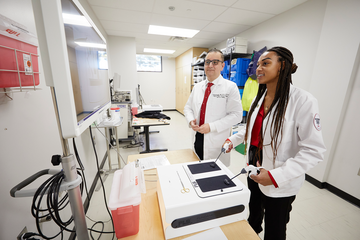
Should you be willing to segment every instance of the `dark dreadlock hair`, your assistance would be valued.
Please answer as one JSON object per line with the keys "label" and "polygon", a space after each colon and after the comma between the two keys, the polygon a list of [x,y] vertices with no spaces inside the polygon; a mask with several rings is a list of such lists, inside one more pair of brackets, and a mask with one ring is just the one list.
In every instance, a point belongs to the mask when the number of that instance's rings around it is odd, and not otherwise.
{"label": "dark dreadlock hair", "polygon": [[[273,115],[273,117],[270,126],[270,134],[271,140],[270,144],[272,148],[273,152],[273,163],[275,163],[275,159],[277,155],[278,146],[281,142],[282,136],[282,128],[287,105],[288,103],[290,91],[290,85],[292,82],[291,74],[296,72],[297,66],[293,61],[293,56],[291,52],[286,48],[277,46],[266,51],[276,53],[278,57],[278,61],[281,62],[281,65],[278,82],[277,83],[275,96],[268,113]],[[259,84],[259,87],[257,95],[249,111],[248,117],[249,121],[259,101],[265,93],[267,88],[265,84]],[[258,153],[256,154],[260,154],[260,149],[263,145],[263,135],[261,130],[260,133],[260,137]],[[249,134],[248,129],[250,120],[249,122],[248,120],[246,126],[245,143],[248,138]],[[264,129],[268,127],[268,121]],[[276,105],[274,111],[271,109]],[[279,140],[279,134],[281,135]]]}

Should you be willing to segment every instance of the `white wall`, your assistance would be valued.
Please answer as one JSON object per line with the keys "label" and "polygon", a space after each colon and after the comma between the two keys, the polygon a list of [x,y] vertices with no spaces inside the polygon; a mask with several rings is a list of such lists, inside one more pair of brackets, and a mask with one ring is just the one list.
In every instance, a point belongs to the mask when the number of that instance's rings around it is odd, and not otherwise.
{"label": "white wall", "polygon": [[[352,104],[358,104],[358,102],[353,103],[349,102],[350,96],[355,80],[355,75],[359,66],[357,61],[360,42],[360,31],[356,31],[360,23],[360,17],[359,13],[360,5],[360,1],[354,0],[341,1],[329,0],[327,6],[318,49],[309,91],[318,97],[322,120],[323,134],[328,150],[325,155],[325,162],[318,168],[311,172],[312,176],[323,181],[327,181],[330,169],[336,172],[344,178],[336,180],[332,179],[331,184],[339,188],[344,185],[350,186],[348,193],[359,198],[360,194],[360,177],[356,175],[360,166],[360,162],[351,160],[355,155],[356,147],[347,151],[338,144],[338,139],[341,137],[343,124],[352,120],[345,117],[359,119],[360,113],[357,109],[350,115],[346,115],[346,110]],[[347,142],[354,142],[359,143],[358,138],[354,131],[345,137]],[[340,164],[349,167],[340,169],[335,168]],[[341,153],[341,155],[335,155],[336,152]],[[355,124],[354,128],[359,128]]]}
{"label": "white wall", "polygon": [[116,72],[121,76],[120,89],[125,90],[132,90],[132,95],[133,103],[136,103],[136,89],[139,83],[141,94],[144,99],[146,104],[161,104],[164,109],[175,109],[175,59],[162,56],[163,62],[163,70],[161,73],[137,72],[136,67],[136,47],[135,38],[112,36],[108,36],[108,43],[109,73],[109,77],[112,78]]}
{"label": "white wall", "polygon": [[171,110],[175,109],[175,97],[176,99],[175,90],[175,58],[169,58],[162,56],[163,71],[161,73],[141,72],[137,73],[138,82],[140,85],[140,90],[146,104],[158,104],[162,105],[165,110]]}
{"label": "white wall", "polygon": [[136,47],[135,38],[125,37],[109,36],[108,41],[108,47],[109,73],[109,78],[113,78],[114,73],[118,73],[121,77],[120,89],[125,90],[131,90],[133,94],[131,99],[136,99],[135,94],[135,90],[137,86],[136,63]]}
{"label": "white wall", "polygon": [[334,141],[334,145],[337,147],[333,147],[333,159],[327,180],[327,182],[346,192],[351,192],[354,197],[360,200],[360,189],[358,186],[360,176],[358,174],[360,171],[359,153],[355,150],[359,147],[359,140],[349,141],[349,137],[354,136],[360,136],[360,127],[358,127],[360,120],[359,108],[358,108],[360,101],[360,47],[357,54],[357,62],[354,66],[354,77],[350,78],[349,89],[349,93],[346,94],[348,99],[345,100],[346,105],[342,110],[343,119],[341,124],[337,127],[338,136]]}
{"label": "white wall", "polygon": [[[33,198],[12,198],[9,193],[12,188],[26,178],[41,170],[50,168],[60,170],[61,166],[55,167],[50,163],[52,155],[58,154],[62,155],[62,149],[51,95],[50,88],[45,85],[44,74],[40,74],[40,89],[42,90],[8,94],[12,99],[0,93],[0,158],[2,170],[0,185],[0,211],[2,219],[0,226],[0,239],[15,239],[25,225],[29,231],[36,231],[35,221],[31,214],[30,209]],[[0,14],[1,14],[27,27],[30,32],[36,33],[32,9],[31,1],[27,0],[0,0]],[[90,187],[94,178],[96,170],[96,166],[95,157],[92,148],[88,129],[82,135],[76,138],[79,153],[86,170],[87,185]],[[106,146],[105,140],[96,128],[93,132],[95,136],[99,160],[101,161],[105,153]],[[58,229],[46,223],[44,226],[49,234],[58,232]],[[47,177],[29,186],[36,189]],[[40,61],[40,72],[42,73],[42,65]],[[74,153],[71,146],[70,148],[71,153]],[[63,239],[67,239],[67,233]],[[73,144],[69,141],[70,146]]]}

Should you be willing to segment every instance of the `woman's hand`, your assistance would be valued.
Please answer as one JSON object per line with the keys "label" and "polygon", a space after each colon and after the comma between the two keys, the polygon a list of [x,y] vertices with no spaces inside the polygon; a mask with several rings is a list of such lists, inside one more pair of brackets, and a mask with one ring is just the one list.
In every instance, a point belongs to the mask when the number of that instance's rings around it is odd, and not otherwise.
{"label": "woman's hand", "polygon": [[[260,172],[258,175],[252,175],[251,178],[253,180],[257,183],[262,185],[265,186],[273,185],[273,183],[269,175],[267,170],[261,167]],[[261,166],[258,160],[257,162],[257,167],[259,167]]]}
{"label": "woman's hand", "polygon": [[233,145],[231,141],[228,139],[227,139],[222,146],[223,149],[224,145],[228,143],[229,145],[228,150],[227,148],[226,153],[228,153],[233,149]]}

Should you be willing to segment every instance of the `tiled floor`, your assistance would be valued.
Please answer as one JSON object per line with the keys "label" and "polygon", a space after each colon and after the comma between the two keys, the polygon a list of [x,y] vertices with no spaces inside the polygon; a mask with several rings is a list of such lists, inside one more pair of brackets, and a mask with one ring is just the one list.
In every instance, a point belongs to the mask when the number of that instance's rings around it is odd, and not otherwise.
{"label": "tiled floor", "polygon": [[[290,221],[287,228],[287,240],[360,240],[360,208],[345,201],[325,189],[319,189],[306,181],[294,201]],[[175,111],[166,111],[165,114],[172,118],[170,126],[150,127],[150,131],[161,131],[157,133],[150,134],[150,149],[163,148],[167,148],[169,151],[174,150],[192,148],[192,130],[189,128],[183,115]],[[108,221],[110,218],[106,211],[102,191],[101,189],[94,193],[87,215],[90,218],[97,221]],[[233,150],[231,153],[231,164],[229,168],[235,175],[240,172],[245,163],[244,156]],[[137,154],[144,149],[142,147],[122,149],[120,149],[120,154],[125,162],[128,155]],[[107,197],[109,197],[112,181],[113,174],[110,174],[104,182]],[[104,231],[110,231],[112,227],[110,222],[106,222]],[[112,234],[103,234],[100,239],[112,239]],[[116,163],[116,152],[112,149],[112,162]],[[246,175],[240,175],[239,179],[246,185]],[[87,218],[87,224],[89,228],[95,223],[94,222]],[[122,146],[128,145],[130,142],[123,142]],[[93,237],[97,239],[98,235],[94,232]],[[263,231],[259,236],[263,240]],[[100,230],[100,226],[94,228]]]}

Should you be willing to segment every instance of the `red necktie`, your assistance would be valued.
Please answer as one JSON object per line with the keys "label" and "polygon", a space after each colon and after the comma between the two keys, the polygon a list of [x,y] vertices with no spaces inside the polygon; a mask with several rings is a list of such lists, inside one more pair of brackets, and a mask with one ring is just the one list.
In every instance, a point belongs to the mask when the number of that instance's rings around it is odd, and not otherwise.
{"label": "red necktie", "polygon": [[208,98],[211,92],[211,86],[214,84],[209,82],[207,85],[207,88],[206,88],[204,97],[203,102],[201,107],[200,116],[199,126],[203,125],[205,120],[206,105],[207,103]]}

